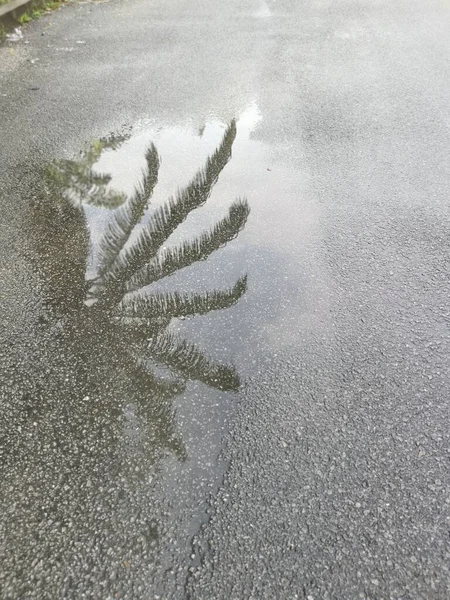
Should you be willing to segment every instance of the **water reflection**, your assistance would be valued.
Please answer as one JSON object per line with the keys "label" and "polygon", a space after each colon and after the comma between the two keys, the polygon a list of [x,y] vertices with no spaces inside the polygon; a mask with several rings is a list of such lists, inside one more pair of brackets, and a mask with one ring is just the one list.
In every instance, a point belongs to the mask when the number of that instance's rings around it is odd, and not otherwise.
{"label": "water reflection", "polygon": [[[35,245],[31,257],[44,283],[43,290],[47,303],[57,313],[69,317],[63,327],[75,329],[78,344],[88,343],[92,348],[92,340],[98,340],[102,346],[114,348],[139,370],[154,380],[154,375],[149,366],[154,361],[168,365],[180,385],[186,378],[195,379],[222,390],[236,390],[240,385],[236,369],[232,366],[212,363],[196,346],[176,337],[169,329],[172,319],[205,313],[226,308],[236,303],[246,290],[247,279],[244,275],[229,289],[187,294],[173,293],[150,293],[148,286],[196,262],[203,260],[235,237],[245,225],[250,210],[246,199],[238,199],[230,206],[227,216],[196,237],[167,248],[162,246],[191,212],[206,203],[222,170],[229,160],[236,133],[234,120],[227,129],[220,145],[189,184],[152,212],[148,221],[138,230],[158,181],[160,161],[156,147],[151,143],[146,153],[146,168],[141,180],[129,198],[107,187],[111,177],[97,174],[91,169],[104,148],[115,148],[123,141],[111,139],[102,145],[97,143],[78,161],[57,161],[48,170],[49,194],[34,203],[29,236]],[[98,245],[95,277],[85,279],[90,247],[86,216],[82,209],[84,202],[109,208],[122,204],[113,214]]]}
{"label": "water reflection", "polygon": [[[14,597],[29,597],[32,590],[46,597],[73,597],[74,591],[104,598],[107,589],[122,597],[133,589],[134,597],[146,597],[145,587],[158,567],[158,544],[166,526],[157,505],[158,490],[154,480],[163,460],[184,460],[187,452],[175,425],[173,400],[192,379],[222,391],[235,390],[240,384],[236,367],[211,361],[197,346],[178,336],[170,325],[177,318],[224,309],[236,303],[246,291],[245,275],[229,288],[198,293],[152,292],[152,284],[210,255],[237,235],[248,219],[248,202],[239,199],[230,206],[227,216],[193,239],[164,248],[165,242],[190,213],[207,201],[219,176],[230,158],[237,127],[232,121],[218,147],[194,178],[165,203],[149,211],[149,202],[158,180],[160,157],[152,144],[146,152],[146,168],[133,194],[127,198],[111,189],[109,175],[99,175],[92,169],[101,151],[121,144],[121,139],[95,145],[77,161],[56,162],[48,171],[45,189],[36,188],[26,226],[28,256],[36,279],[41,305],[34,335],[40,341],[36,368],[32,365],[29,372],[40,374],[33,382],[33,389],[16,402],[23,414],[13,418],[3,465],[4,489],[1,507],[5,514],[3,542],[8,549],[8,585],[14,580]],[[104,207],[110,218],[94,253],[84,203]],[[46,576],[33,580],[35,559]],[[92,254],[97,257],[89,279],[86,274]],[[7,489],[15,490],[12,502]],[[22,577],[18,571],[31,573]]]}
{"label": "water reflection", "polygon": [[87,151],[81,151],[79,160],[72,160],[60,159],[47,166],[45,178],[49,187],[71,203],[79,205],[83,203],[110,208],[115,208],[121,205],[125,200],[125,195],[107,187],[111,180],[111,175],[97,172],[94,168],[105,150],[117,150],[130,135],[113,135],[97,140],[92,143]]}
{"label": "water reflection", "polygon": [[254,12],[254,16],[258,18],[267,18],[272,16],[272,11],[270,7],[268,5],[266,1],[262,0],[259,2],[259,6],[258,9]]}

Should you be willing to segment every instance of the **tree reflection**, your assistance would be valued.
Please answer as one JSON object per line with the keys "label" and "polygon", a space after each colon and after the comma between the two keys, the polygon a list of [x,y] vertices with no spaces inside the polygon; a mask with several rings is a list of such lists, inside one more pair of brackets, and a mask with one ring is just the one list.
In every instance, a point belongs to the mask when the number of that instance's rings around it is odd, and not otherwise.
{"label": "tree reflection", "polygon": [[[183,389],[187,379],[197,380],[220,390],[236,390],[240,384],[235,366],[214,363],[200,348],[174,334],[169,327],[172,320],[181,317],[204,314],[232,306],[246,291],[246,276],[242,277],[229,289],[188,294],[151,292],[151,284],[207,257],[236,236],[245,224],[250,210],[246,200],[238,199],[231,206],[227,216],[199,236],[168,249],[162,249],[166,241],[191,212],[206,202],[221,172],[229,160],[237,126],[232,122],[225,132],[222,142],[187,186],[150,214],[149,220],[141,224],[158,180],[160,161],[155,145],[151,144],[146,153],[146,169],[133,194],[127,199],[108,188],[109,176],[96,174],[92,169],[103,148],[116,148],[121,141],[110,140],[102,146],[97,144],[78,161],[55,161],[47,171],[47,190],[33,202],[29,227],[30,257],[42,283],[41,292],[50,323],[57,323],[66,349],[77,363],[85,398],[107,382],[114,387],[114,396],[133,404],[141,413],[158,412],[159,443],[183,456],[182,445],[173,432],[169,398]],[[92,280],[85,280],[90,247],[89,232],[83,206],[85,202],[110,209],[114,204],[112,198],[122,203],[112,214],[98,247],[97,274]],[[159,375],[161,365],[165,367],[164,376]]]}
{"label": "tree reflection", "polygon": [[[186,187],[148,216],[148,204],[158,179],[159,157],[153,144],[146,153],[147,168],[132,197],[126,198],[109,188],[109,175],[97,175],[92,168],[102,150],[121,142],[97,143],[77,161],[54,162],[47,171],[47,183],[36,182],[25,227],[30,262],[39,305],[32,304],[32,330],[26,339],[31,343],[22,347],[23,361],[17,365],[17,378],[31,383],[7,404],[2,434],[7,441],[2,448],[2,558],[5,576],[2,586],[11,597],[147,597],[148,583],[159,570],[160,541],[169,536],[155,481],[164,457],[185,460],[187,452],[175,425],[173,397],[182,392],[188,380],[197,380],[219,390],[236,390],[240,381],[234,366],[213,363],[198,347],[175,335],[170,328],[172,319],[226,308],[236,303],[246,290],[245,276],[229,289],[189,294],[151,292],[153,283],[208,256],[236,236],[245,224],[250,209],[244,199],[231,205],[228,216],[197,237],[170,249],[163,249],[164,243],[191,211],[202,205],[208,198],[219,175],[230,158],[237,127],[232,122],[216,151]],[[103,205],[111,218],[98,249],[99,261],[94,279],[85,280],[92,245],[83,204]]]}

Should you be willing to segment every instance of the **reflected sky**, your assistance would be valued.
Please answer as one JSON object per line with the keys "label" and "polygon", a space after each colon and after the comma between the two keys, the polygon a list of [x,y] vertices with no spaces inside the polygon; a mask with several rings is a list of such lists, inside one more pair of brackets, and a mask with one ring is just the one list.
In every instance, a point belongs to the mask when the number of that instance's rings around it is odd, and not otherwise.
{"label": "reflected sky", "polygon": [[[241,196],[245,182],[245,194],[252,206],[252,213],[245,229],[233,243],[223,249],[223,258],[212,255],[206,263],[191,266],[187,273],[176,274],[164,282],[156,282],[156,289],[175,289],[188,292],[194,287],[205,289],[209,286],[232,285],[243,269],[249,272],[249,288],[241,303],[232,308],[230,313],[238,315],[239,331],[233,332],[233,324],[226,314],[206,317],[200,327],[195,318],[176,324],[175,329],[186,331],[197,340],[206,343],[209,352],[219,357],[228,354],[232,360],[240,362],[244,373],[251,374],[244,359],[250,349],[256,360],[264,359],[261,341],[270,338],[270,346],[280,348],[289,344],[298,331],[297,322],[303,319],[300,289],[297,282],[307,270],[302,265],[315,260],[312,255],[303,256],[298,237],[309,238],[320,217],[315,206],[313,212],[304,198],[304,192],[309,184],[308,174],[296,171],[297,158],[288,145],[272,148],[258,140],[264,119],[257,103],[253,101],[237,118],[237,137],[233,145],[233,158],[222,174],[208,203],[190,214],[167,241],[166,246],[171,247],[192,234],[198,233],[211,222],[223,218],[232,199]],[[118,150],[104,152],[96,166],[99,171],[112,174],[110,188],[129,193],[145,165],[144,154],[149,140],[154,140],[161,157],[159,180],[153,196],[152,206],[157,206],[189,180],[190,174],[202,165],[204,160],[221,139],[225,125],[220,119],[212,117],[201,123],[196,121],[174,126],[160,126],[149,119],[138,122],[129,137]],[[89,206],[88,218],[93,236],[99,238],[105,226],[106,212]],[[245,307],[248,302],[253,305],[250,322]],[[307,295],[309,284],[305,281],[302,293]],[[224,339],[222,332],[231,329],[231,335]],[[307,320],[312,318],[308,309]],[[213,338],[220,343],[212,344]]]}
{"label": "reflected sky", "polygon": [[264,19],[272,16],[272,12],[271,9],[268,4],[265,0],[261,0],[260,5],[255,11],[254,14],[255,17]]}

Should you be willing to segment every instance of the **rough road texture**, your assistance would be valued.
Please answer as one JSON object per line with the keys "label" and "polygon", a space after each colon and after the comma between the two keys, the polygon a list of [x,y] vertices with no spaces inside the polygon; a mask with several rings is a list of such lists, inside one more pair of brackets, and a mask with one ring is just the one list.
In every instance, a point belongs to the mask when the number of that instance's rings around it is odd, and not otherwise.
{"label": "rough road texture", "polygon": [[[252,256],[262,256],[253,272],[254,301],[248,304],[235,337],[236,355],[251,376],[239,402],[223,455],[230,465],[219,491],[210,499],[209,521],[197,531],[192,548],[174,554],[173,571],[158,587],[141,575],[147,556],[144,552],[128,582],[73,559],[87,553],[83,546],[68,554],[70,580],[51,580],[58,568],[2,546],[2,598],[20,598],[24,578],[34,578],[29,598],[83,597],[149,598],[155,596],[200,599],[444,599],[450,597],[449,545],[450,227],[448,151],[450,140],[449,5],[442,0],[260,1],[117,0],[102,4],[72,6],[30,26],[25,36],[31,43],[0,48],[2,243],[2,364],[13,371],[26,348],[31,357],[36,350],[25,332],[33,294],[22,259],[21,215],[27,204],[29,166],[50,156],[73,155],[84,142],[147,117],[165,125],[190,120],[201,125],[211,113],[226,121],[256,102],[263,119],[251,137],[266,153],[261,164],[253,156],[247,171],[263,164],[277,180],[266,197],[262,175],[243,175],[239,184],[255,207],[253,227],[260,232],[261,246],[248,250],[251,274]],[[9,532],[25,535],[23,526],[14,527],[14,487],[1,493],[9,508]],[[2,374],[4,400],[15,406],[7,387],[15,377]],[[187,529],[174,524],[166,539],[185,538]],[[199,510],[207,504],[206,492],[198,502]],[[114,535],[105,542],[114,547]]]}

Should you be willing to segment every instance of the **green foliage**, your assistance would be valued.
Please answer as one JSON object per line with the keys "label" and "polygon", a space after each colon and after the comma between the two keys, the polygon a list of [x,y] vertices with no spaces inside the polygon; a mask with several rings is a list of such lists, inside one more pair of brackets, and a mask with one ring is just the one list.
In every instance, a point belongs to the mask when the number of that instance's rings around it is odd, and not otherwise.
{"label": "green foliage", "polygon": [[[55,10],[61,6],[66,0],[58,0],[40,1],[38,0],[33,4],[31,9],[26,11],[17,18],[17,21],[22,25],[39,18],[51,11]],[[0,4],[5,4],[11,0],[0,0]],[[0,29],[0,39],[2,34]]]}
{"label": "green foliage", "polygon": [[47,11],[54,10],[56,9],[64,3],[64,0],[53,0],[55,1],[51,1],[45,2],[44,7]]}
{"label": "green foliage", "polygon": [[31,21],[32,19],[32,18],[31,14],[27,13],[24,13],[17,18],[18,22],[22,25],[27,23]]}

